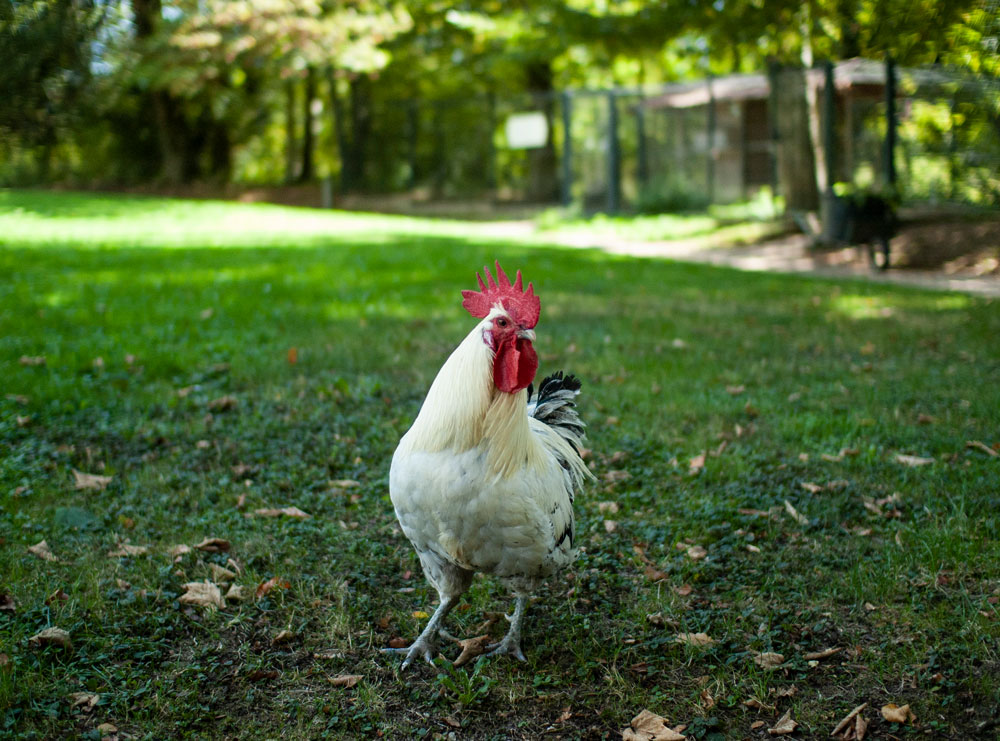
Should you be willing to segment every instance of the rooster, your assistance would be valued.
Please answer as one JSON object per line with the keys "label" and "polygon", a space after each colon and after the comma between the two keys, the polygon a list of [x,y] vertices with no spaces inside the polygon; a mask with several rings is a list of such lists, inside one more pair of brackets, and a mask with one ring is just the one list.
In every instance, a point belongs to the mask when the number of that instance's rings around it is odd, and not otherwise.
{"label": "rooster", "polygon": [[405,653],[404,670],[419,656],[432,663],[436,655],[438,634],[450,638],[442,623],[469,586],[475,572],[495,575],[513,591],[516,605],[504,639],[486,648],[488,655],[508,654],[522,661],[521,629],[528,597],[537,584],[574,559],[574,496],[592,475],[579,454],[585,427],[574,408],[581,383],[573,376],[559,372],[543,380],[535,397],[531,387],[539,362],[532,344],[541,306],[530,282],[524,291],[520,270],[513,285],[496,261],[496,281],[485,267],[486,282],[477,274],[480,291],[462,290],[464,308],[480,321],[452,353],[434,379],[418,415],[394,453],[390,473],[390,495],[402,530],[415,549],[427,580],[438,592],[440,603],[419,637],[407,648],[387,650]]}

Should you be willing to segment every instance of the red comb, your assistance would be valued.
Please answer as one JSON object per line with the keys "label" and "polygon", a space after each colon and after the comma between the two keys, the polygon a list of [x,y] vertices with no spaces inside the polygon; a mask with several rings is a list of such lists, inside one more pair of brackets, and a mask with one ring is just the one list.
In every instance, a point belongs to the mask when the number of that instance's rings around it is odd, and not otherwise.
{"label": "red comb", "polygon": [[520,270],[517,271],[516,279],[513,285],[496,260],[496,282],[487,267],[483,267],[488,283],[484,283],[483,279],[477,272],[477,278],[481,291],[463,290],[463,306],[473,317],[482,318],[487,316],[495,304],[500,303],[517,322],[528,328],[533,328],[537,323],[540,312],[540,302],[533,292],[533,285],[529,283],[526,291],[522,289],[522,278]]}

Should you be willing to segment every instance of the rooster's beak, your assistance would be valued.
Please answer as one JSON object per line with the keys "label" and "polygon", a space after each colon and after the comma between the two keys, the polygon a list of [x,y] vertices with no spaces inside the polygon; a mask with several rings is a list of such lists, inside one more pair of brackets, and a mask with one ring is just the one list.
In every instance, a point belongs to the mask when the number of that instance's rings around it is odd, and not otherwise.
{"label": "rooster's beak", "polygon": [[527,340],[533,342],[536,338],[535,332],[531,329],[521,329],[517,334],[518,338]]}

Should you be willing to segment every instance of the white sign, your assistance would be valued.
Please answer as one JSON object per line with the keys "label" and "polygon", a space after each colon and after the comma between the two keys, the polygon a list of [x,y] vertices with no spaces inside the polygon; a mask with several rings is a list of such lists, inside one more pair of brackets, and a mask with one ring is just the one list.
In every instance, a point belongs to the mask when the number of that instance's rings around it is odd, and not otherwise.
{"label": "white sign", "polygon": [[508,146],[513,149],[523,149],[540,148],[545,146],[548,138],[548,125],[544,113],[537,111],[512,114],[506,119],[505,132]]}

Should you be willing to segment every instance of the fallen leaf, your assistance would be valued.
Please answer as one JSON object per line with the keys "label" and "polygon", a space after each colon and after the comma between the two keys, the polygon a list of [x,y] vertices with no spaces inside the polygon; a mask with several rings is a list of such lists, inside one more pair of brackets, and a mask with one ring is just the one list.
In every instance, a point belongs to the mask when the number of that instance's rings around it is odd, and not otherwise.
{"label": "fallen leaf", "polygon": [[0,653],[0,670],[6,670],[6,668],[10,666],[10,660],[9,656],[5,653]]}
{"label": "fallen leaf", "polygon": [[71,709],[76,708],[80,708],[81,712],[88,713],[96,706],[100,699],[100,695],[86,692],[76,692],[68,694],[66,699],[70,701]]}
{"label": "fallen leaf", "polygon": [[26,366],[40,366],[46,364],[46,356],[30,356],[22,355],[19,359],[19,364]]}
{"label": "fallen leaf", "polygon": [[274,588],[282,588],[286,589],[290,587],[289,582],[280,580],[279,577],[275,576],[259,585],[256,590],[255,594],[257,599],[259,599],[267,594]]}
{"label": "fallen leaf", "polygon": [[761,549],[758,547],[752,544],[747,544],[746,547],[747,551],[753,553],[758,554],[756,553],[761,553]]}
{"label": "fallen leaf", "polygon": [[287,354],[287,362],[291,365],[295,365],[298,361],[298,352],[297,348],[293,346],[288,349]]}
{"label": "fallen leaf", "polygon": [[7,400],[12,401],[21,405],[25,406],[30,403],[30,398],[24,395],[14,394],[6,394],[5,397]]}
{"label": "fallen leaf", "polygon": [[602,474],[601,478],[608,483],[616,483],[628,480],[631,478],[631,474],[627,471],[623,470],[611,470]]}
{"label": "fallen leaf", "polygon": [[702,707],[706,710],[708,710],[715,706],[716,702],[710,691],[706,688],[701,691],[700,696]]}
{"label": "fallen leaf", "polygon": [[461,728],[461,722],[457,720],[454,716],[448,716],[442,717],[442,721],[447,725],[453,728]]}
{"label": "fallen leaf", "polygon": [[668,578],[668,574],[665,572],[656,568],[651,564],[646,564],[644,570],[644,574],[648,580],[655,582]]}
{"label": "fallen leaf", "polygon": [[754,656],[754,663],[763,668],[768,670],[772,670],[778,667],[784,663],[785,658],[782,654],[771,652],[763,652]]}
{"label": "fallen leaf", "polygon": [[797,511],[795,507],[786,499],[784,502],[785,510],[799,525],[804,526],[808,525],[808,518]]}
{"label": "fallen leaf", "polygon": [[237,601],[242,601],[246,599],[246,595],[244,593],[244,587],[236,584],[230,586],[224,597],[227,600]]}
{"label": "fallen leaf", "polygon": [[289,642],[295,638],[295,633],[289,629],[284,629],[277,634],[272,640],[272,645],[279,645]]}
{"label": "fallen leaf", "polygon": [[301,519],[305,519],[311,516],[295,506],[288,506],[280,509],[269,509],[265,508],[255,510],[255,514],[266,517],[277,517],[284,516]]}
{"label": "fallen leaf", "polygon": [[998,457],[1000,455],[997,451],[978,440],[970,440],[965,443],[966,448],[976,449],[986,453],[991,457]]}
{"label": "fallen leaf", "polygon": [[622,741],[683,741],[686,737],[678,733],[667,726],[666,719],[644,708],[640,713],[631,720],[630,727],[622,730]]}
{"label": "fallen leaf", "polygon": [[214,308],[206,308],[201,311],[199,315],[202,320],[206,320],[212,317],[214,313]]}
{"label": "fallen leaf", "polygon": [[875,347],[872,342],[868,341],[860,348],[860,353],[864,355],[872,355],[875,351]]}
{"label": "fallen leaf", "polygon": [[922,425],[933,424],[937,422],[937,419],[933,416],[926,413],[919,413],[917,419],[917,423]]}
{"label": "fallen leaf", "polygon": [[420,619],[426,619],[431,616],[425,611],[418,610],[411,613],[413,618]]}
{"label": "fallen leaf", "polygon": [[343,651],[331,649],[313,653],[313,658],[320,660],[326,660],[343,659],[345,655]]}
{"label": "fallen leaf", "polygon": [[797,687],[795,685],[791,685],[791,686],[779,688],[776,691],[776,695],[779,697],[792,697],[796,695],[798,691]]}
{"label": "fallen leaf", "polygon": [[207,402],[207,407],[209,410],[214,412],[227,411],[236,408],[239,404],[239,400],[234,396],[230,395],[226,395]]}
{"label": "fallen leaf", "polygon": [[55,605],[69,600],[69,595],[63,590],[59,588],[45,599],[45,604],[49,606]]}
{"label": "fallen leaf", "polygon": [[803,658],[806,660],[817,660],[827,658],[834,655],[842,650],[840,647],[834,647],[832,648],[828,648],[820,651],[803,654]]}
{"label": "fallen leaf", "polygon": [[226,540],[218,538],[206,538],[200,543],[193,547],[197,549],[206,552],[228,552],[231,548],[230,542]]}
{"label": "fallen leaf", "polygon": [[792,711],[788,711],[777,722],[774,727],[766,729],[771,736],[786,735],[793,733],[798,724],[797,722],[791,719],[790,712]]}
{"label": "fallen leaf", "polygon": [[404,638],[396,636],[398,637],[392,637],[388,642],[388,646],[395,649],[407,647],[409,645],[408,641]]}
{"label": "fallen leaf", "polygon": [[867,601],[866,601],[863,606],[865,610],[869,612],[876,611],[878,608],[873,604]]}
{"label": "fallen leaf", "polygon": [[202,607],[223,608],[226,606],[220,590],[216,584],[206,580],[203,582],[191,582],[183,585],[187,591],[178,598],[179,603],[190,604]]}
{"label": "fallen leaf", "polygon": [[706,454],[704,452],[689,459],[689,474],[693,475],[699,473],[705,466],[706,458]]}
{"label": "fallen leaf", "polygon": [[687,556],[693,560],[701,560],[707,556],[707,550],[703,547],[699,545],[694,545],[689,547],[686,552]]}
{"label": "fallen leaf", "polygon": [[8,612],[12,614],[15,612],[15,602],[12,595],[8,593],[0,593],[0,612]]}
{"label": "fallen leaf", "polygon": [[129,557],[146,554],[148,551],[148,547],[132,545],[125,541],[126,542],[119,543],[117,548],[106,555],[111,558],[120,557]]}
{"label": "fallen leaf", "polygon": [[236,573],[224,567],[214,563],[210,563],[209,566],[213,579],[216,583],[225,582],[230,582],[237,577]]}
{"label": "fallen leaf", "polygon": [[902,706],[898,706],[893,703],[888,703],[881,708],[881,715],[886,721],[904,724],[915,721],[916,717],[908,704]]}
{"label": "fallen leaf", "polygon": [[604,520],[603,525],[606,533],[611,534],[615,532],[618,528],[618,523],[613,520]]}
{"label": "fallen leaf", "polygon": [[746,706],[766,712],[773,712],[777,709],[775,706],[769,705],[755,698],[745,700],[743,704]]}
{"label": "fallen leaf", "polygon": [[27,552],[37,557],[50,562],[58,562],[59,560],[51,551],[46,541],[43,540],[38,543],[28,548]]}
{"label": "fallen leaf", "polygon": [[191,547],[185,544],[179,544],[168,549],[168,553],[175,562],[181,560],[184,554],[191,552]]}
{"label": "fallen leaf", "polygon": [[38,646],[54,645],[63,648],[71,648],[72,646],[70,635],[67,631],[56,627],[52,627],[42,631],[35,635],[29,638],[29,643]]}
{"label": "fallen leaf", "polygon": [[733,396],[743,394],[746,389],[745,385],[741,384],[737,385],[726,385],[726,392]]}
{"label": "fallen leaf", "polygon": [[693,589],[690,584],[685,584],[674,588],[675,593],[681,596],[687,596],[692,593]]}
{"label": "fallen leaf", "polygon": [[602,502],[599,502],[598,505],[599,512],[604,513],[606,512],[611,514],[615,514],[619,512],[619,506],[616,502],[612,501],[606,501]]}
{"label": "fallen leaf", "polygon": [[817,494],[823,491],[824,487],[811,482],[800,482],[800,486],[807,491],[813,494]]}
{"label": "fallen leaf", "polygon": [[753,731],[754,730],[758,729],[766,725],[764,721],[757,720],[759,721],[757,721],[752,722],[750,727]]}
{"label": "fallen leaf", "polygon": [[855,708],[843,718],[833,730],[830,735],[835,736],[846,730],[853,720],[867,707],[868,703],[867,702],[860,705]]}
{"label": "fallen leaf", "polygon": [[269,670],[259,669],[250,673],[247,677],[248,681],[254,682],[266,679],[275,679],[279,676],[279,672],[276,670]]}
{"label": "fallen leaf", "polygon": [[358,481],[350,479],[341,479],[337,480],[331,480],[329,483],[330,486],[336,488],[352,488],[360,486],[360,483]]}
{"label": "fallen leaf", "polygon": [[674,640],[678,643],[694,646],[710,646],[716,642],[703,631],[698,633],[679,633]]}
{"label": "fallen leaf", "polygon": [[926,465],[934,463],[936,459],[902,454],[896,454],[895,458],[897,462],[909,466],[914,467]]}
{"label": "fallen leaf", "polygon": [[103,741],[106,741],[106,737],[114,736],[118,732],[118,728],[114,724],[107,722],[99,724],[96,729],[101,736]]}
{"label": "fallen leaf", "polygon": [[357,675],[341,674],[334,677],[328,678],[329,683],[335,686],[350,688],[355,686],[363,677],[363,675]]}
{"label": "fallen leaf", "polygon": [[31,422],[33,418],[29,415],[24,416],[16,415],[16,423],[19,428],[27,427]]}
{"label": "fallen leaf", "polygon": [[462,666],[486,652],[486,649],[490,642],[490,637],[488,634],[457,641],[462,650],[460,654],[454,661],[453,666],[458,667]]}
{"label": "fallen leaf", "polygon": [[113,477],[84,473],[75,469],[71,469],[75,479],[75,489],[80,490],[92,490],[103,491],[112,480]]}

